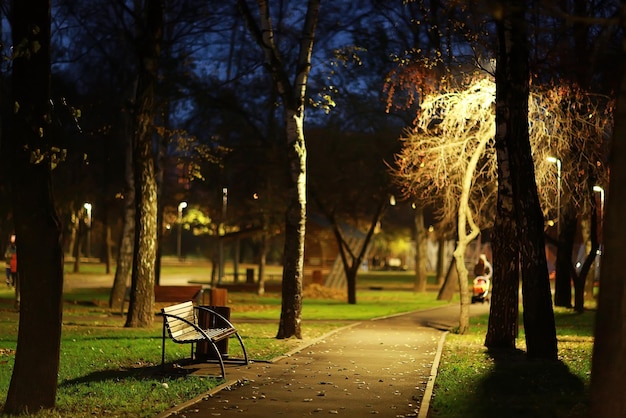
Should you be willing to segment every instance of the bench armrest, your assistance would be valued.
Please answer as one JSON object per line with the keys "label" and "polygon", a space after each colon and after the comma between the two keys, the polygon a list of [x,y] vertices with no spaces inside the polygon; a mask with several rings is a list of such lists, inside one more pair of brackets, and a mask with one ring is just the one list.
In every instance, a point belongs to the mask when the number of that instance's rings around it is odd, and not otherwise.
{"label": "bench armrest", "polygon": [[225,317],[214,310],[209,308],[205,306],[194,306],[194,309],[199,310],[205,311],[211,314],[216,316],[218,318],[227,326],[231,328],[235,328],[231,322],[226,318]]}

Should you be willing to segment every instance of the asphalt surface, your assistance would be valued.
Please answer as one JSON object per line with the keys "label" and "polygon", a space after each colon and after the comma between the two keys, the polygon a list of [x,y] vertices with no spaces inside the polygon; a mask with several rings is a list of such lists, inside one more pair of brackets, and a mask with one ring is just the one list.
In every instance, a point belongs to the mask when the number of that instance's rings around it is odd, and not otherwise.
{"label": "asphalt surface", "polygon": [[[298,417],[317,415],[338,415],[346,417],[363,417],[371,414],[380,417],[413,417],[426,418],[446,332],[458,325],[459,305],[439,308],[357,323],[340,329],[293,353],[270,363],[254,362],[248,365],[226,365],[227,382],[209,393],[163,413],[157,417],[228,417],[265,418],[273,416]],[[488,312],[489,304],[473,304],[470,311],[472,315]]]}

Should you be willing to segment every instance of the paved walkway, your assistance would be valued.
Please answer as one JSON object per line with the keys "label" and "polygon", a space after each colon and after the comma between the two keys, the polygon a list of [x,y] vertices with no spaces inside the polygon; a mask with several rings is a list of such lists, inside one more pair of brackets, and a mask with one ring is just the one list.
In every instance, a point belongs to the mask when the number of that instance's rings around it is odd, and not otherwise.
{"label": "paved walkway", "polygon": [[[163,418],[171,416],[204,417],[228,417],[265,418],[273,416],[297,417],[324,414],[330,414],[348,417],[363,417],[371,414],[382,418],[415,417],[426,418],[446,331],[458,325],[459,305],[445,307],[358,323],[341,329],[294,353],[270,363],[255,362],[247,366],[226,365],[227,382],[212,392],[159,415]],[[487,313],[489,308],[487,304],[471,304],[471,315]]]}

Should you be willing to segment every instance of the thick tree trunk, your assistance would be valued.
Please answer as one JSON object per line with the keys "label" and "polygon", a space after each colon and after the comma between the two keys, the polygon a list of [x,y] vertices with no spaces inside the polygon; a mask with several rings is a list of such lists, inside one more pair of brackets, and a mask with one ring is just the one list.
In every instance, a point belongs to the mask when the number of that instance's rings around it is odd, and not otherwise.
{"label": "thick tree trunk", "polygon": [[133,150],[135,189],[136,193],[135,200],[135,244],[133,254],[131,293],[128,315],[126,323],[126,327],[148,327],[153,323],[154,317],[153,307],[154,303],[155,268],[157,249],[157,187],[153,147],[156,89],[158,82],[158,67],[163,26],[163,17],[164,9],[163,0],[147,0],[145,7],[145,31],[141,36],[146,47],[140,51],[140,68],[135,105],[137,121]]}
{"label": "thick tree trunk", "polygon": [[427,284],[427,270],[426,266],[427,260],[427,230],[424,225],[424,213],[422,208],[416,208],[414,216],[415,234],[415,246],[416,250],[415,255],[415,273],[414,292],[425,292]]}
{"label": "thick tree trunk", "polygon": [[49,107],[50,93],[50,4],[48,0],[35,0],[30,2],[14,1],[12,5],[12,35],[14,50],[12,81],[12,102],[20,107],[10,118],[12,161],[13,212],[15,224],[21,299],[17,348],[11,380],[3,412],[9,415],[35,412],[55,406],[58,377],[62,318],[63,254],[60,223],[52,194],[50,156],[37,163],[31,163],[31,158],[36,151],[43,153],[52,152],[51,111]]}
{"label": "thick tree trunk", "polygon": [[539,202],[535,181],[534,168],[529,139],[528,120],[529,75],[528,66],[528,42],[525,21],[526,4],[517,0],[505,0],[503,4],[503,18],[497,21],[498,36],[500,40],[496,73],[497,97],[497,106],[504,106],[503,119],[496,122],[506,131],[504,137],[508,151],[516,216],[517,236],[520,243],[520,252],[524,314],[524,322],[528,357],[557,360],[557,341],[545,250],[545,244],[543,232],[544,221]]}
{"label": "thick tree trunk", "polygon": [[518,332],[520,274],[519,267],[520,262],[519,258],[520,250],[515,219],[515,210],[512,180],[511,176],[509,151],[506,145],[508,113],[507,88],[499,88],[496,92],[496,124],[495,147],[497,160],[498,186],[498,193],[492,245],[493,255],[493,267],[492,290],[490,313],[487,334],[485,340],[485,346],[490,348],[515,349]]}
{"label": "thick tree trunk", "polygon": [[[618,93],[615,113],[612,145],[609,164],[611,170],[605,210],[605,226],[603,230],[604,249],[602,259],[598,308],[597,312],[590,392],[591,398],[590,416],[596,418],[626,417],[626,398],[624,394],[626,383],[626,284],[624,278],[624,254],[626,254],[626,224],[623,219],[626,212],[626,196],[623,192],[626,188],[626,76],[622,75]],[[626,0],[621,0],[621,19],[622,25],[626,30]],[[626,43],[622,43],[622,63],[626,62]]]}
{"label": "thick tree trunk", "polygon": [[301,337],[301,320],[305,230],[306,218],[306,151],[303,127],[303,111],[288,110],[285,115],[287,126],[286,130],[289,150],[290,176],[291,183],[288,195],[289,200],[286,213],[286,218],[282,291],[282,300],[281,313],[277,338]]}
{"label": "thick tree trunk", "polygon": [[[514,207],[511,182],[508,151],[504,140],[506,132],[502,130],[503,126],[497,124],[495,145],[498,163],[498,184],[497,213],[493,231],[492,249],[493,253],[493,269],[491,302],[488,328],[485,340],[485,346],[491,349],[495,348],[512,349],[516,347],[516,340],[518,333],[519,299],[519,249],[514,214]],[[505,109],[499,101],[496,113],[497,120],[504,116],[501,112]]]}

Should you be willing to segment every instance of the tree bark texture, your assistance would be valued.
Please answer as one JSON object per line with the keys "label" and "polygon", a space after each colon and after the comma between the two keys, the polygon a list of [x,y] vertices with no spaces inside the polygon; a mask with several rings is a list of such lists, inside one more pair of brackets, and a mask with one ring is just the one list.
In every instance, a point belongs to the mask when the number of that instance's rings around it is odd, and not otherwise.
{"label": "tree bark texture", "polygon": [[[32,413],[55,406],[58,377],[62,318],[63,254],[60,223],[52,195],[50,155],[53,151],[50,100],[50,6],[49,0],[35,0],[30,2],[16,1],[12,3],[12,33],[14,49],[12,80],[12,91],[15,110],[10,119],[10,133],[7,137],[11,141],[12,163],[13,210],[17,240],[18,267],[21,297],[17,350],[10,384],[4,408],[6,414]],[[43,154],[43,159],[33,162],[30,158]]]}
{"label": "tree bark texture", "polygon": [[[602,259],[597,317],[596,322],[590,393],[591,397],[591,407],[590,416],[598,418],[626,417],[626,398],[624,394],[626,387],[626,282],[624,278],[624,254],[626,254],[626,224],[623,219],[626,208],[626,196],[623,192],[626,188],[626,76],[622,75],[618,93],[615,113],[612,145],[609,164],[611,168],[609,187],[606,201],[603,234],[604,249]],[[626,0],[621,0],[621,25],[626,29]],[[626,63],[626,41],[622,41],[622,63]]]}
{"label": "tree bark texture", "polygon": [[508,151],[516,217],[517,237],[520,243],[520,254],[522,277],[523,311],[527,350],[527,355],[532,358],[557,360],[557,343],[551,293],[548,275],[543,228],[544,221],[540,206],[535,182],[534,167],[529,140],[528,119],[529,78],[528,59],[528,43],[525,19],[526,4],[517,0],[507,0],[502,2],[503,10],[503,18],[497,21],[499,44],[496,77],[497,90],[501,90],[498,99],[505,101],[496,105],[506,107],[502,113],[508,117],[497,121],[498,129],[505,129],[505,141]]}
{"label": "tree bark texture", "polygon": [[[492,243],[493,261],[492,292],[488,328],[485,340],[485,346],[489,348],[515,349],[518,332],[519,300],[519,247],[516,229],[512,187],[509,164],[508,150],[505,142],[506,124],[496,123],[496,139],[495,144],[498,166],[498,193]],[[506,107],[502,106],[503,102],[497,99],[496,116],[497,122],[506,116]]]}
{"label": "tree bark texture", "polygon": [[415,271],[414,292],[425,292],[427,284],[427,270],[426,266],[427,258],[427,236],[428,234],[424,224],[424,213],[422,208],[416,208],[414,214],[415,236],[415,245],[416,249],[415,258]]}
{"label": "tree bark texture", "polygon": [[286,119],[289,151],[290,173],[291,182],[288,197],[288,205],[285,217],[285,234],[281,313],[277,338],[301,337],[302,286],[303,282],[304,246],[306,215],[306,152],[303,128],[303,113],[287,110]]}
{"label": "tree bark texture", "polygon": [[157,238],[157,186],[153,145],[156,91],[158,80],[158,68],[163,27],[163,19],[164,7],[163,0],[148,0],[145,4],[145,31],[140,34],[140,41],[143,47],[140,51],[140,67],[135,104],[136,108],[136,126],[133,150],[135,189],[136,193],[135,200],[135,244],[133,254],[131,294],[126,326],[131,327],[148,327],[153,323],[154,317],[153,311]]}

